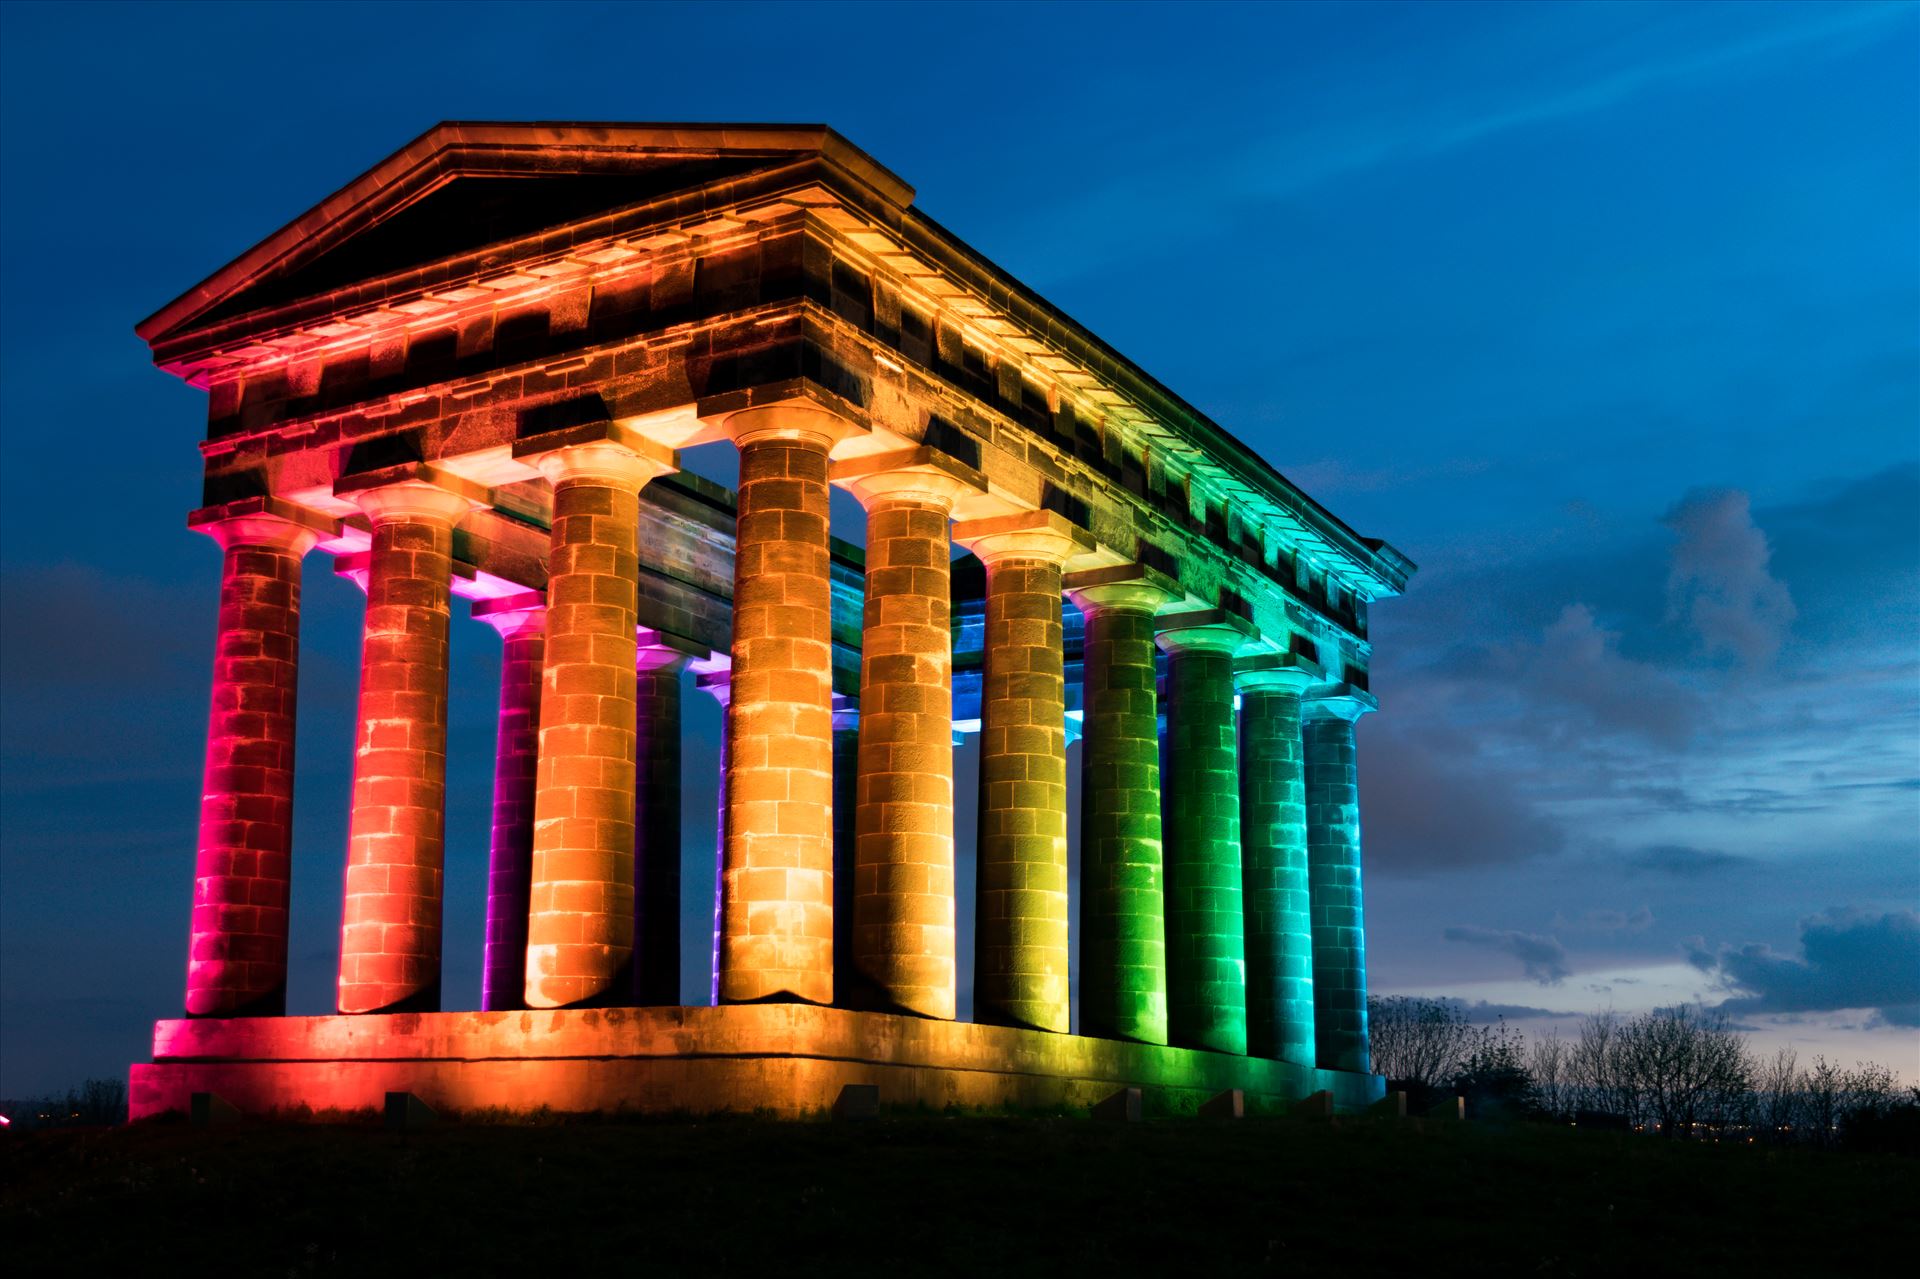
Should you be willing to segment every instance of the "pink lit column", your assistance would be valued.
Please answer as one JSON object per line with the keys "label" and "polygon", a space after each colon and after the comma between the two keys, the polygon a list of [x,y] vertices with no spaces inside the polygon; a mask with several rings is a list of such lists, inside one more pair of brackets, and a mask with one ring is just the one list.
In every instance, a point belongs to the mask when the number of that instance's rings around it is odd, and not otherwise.
{"label": "pink lit column", "polygon": [[196,866],[185,1007],[189,1017],[283,1014],[287,973],[290,858],[301,558],[319,539],[315,531],[285,518],[264,513],[193,522],[222,545],[224,555]]}
{"label": "pink lit column", "polygon": [[681,718],[680,674],[688,662],[687,655],[652,642],[652,633],[643,631],[637,652],[634,911],[632,1002],[640,1006],[672,1006],[680,1004],[681,805],[680,800]]}
{"label": "pink lit column", "polygon": [[474,605],[473,617],[495,627],[503,639],[484,956],[482,1009],[488,1011],[524,1009],[524,979],[527,936],[540,699],[546,616],[543,595],[528,593]]}

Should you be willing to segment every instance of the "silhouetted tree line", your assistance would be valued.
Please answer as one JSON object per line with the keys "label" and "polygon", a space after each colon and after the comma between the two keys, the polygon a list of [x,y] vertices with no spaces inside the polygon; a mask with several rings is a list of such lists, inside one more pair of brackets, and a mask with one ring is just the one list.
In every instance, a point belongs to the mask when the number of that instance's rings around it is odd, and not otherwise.
{"label": "silhouetted tree line", "polygon": [[127,1120],[127,1090],[124,1081],[112,1079],[88,1079],[77,1089],[70,1089],[63,1095],[0,1101],[0,1114],[5,1114],[12,1129],[30,1129],[56,1127],[84,1127],[122,1124]]}
{"label": "silhouetted tree line", "polygon": [[1570,1039],[1555,1030],[1529,1040],[1501,1021],[1491,1026],[1470,1024],[1460,1004],[1438,998],[1388,997],[1368,1000],[1374,1069],[1422,1109],[1443,1097],[1465,1096],[1470,1116],[1535,1120],[1654,1133],[1671,1138],[1800,1144],[1920,1153],[1920,1086],[1900,1086],[1889,1068],[1865,1061],[1848,1070],[1820,1056],[1803,1068],[1791,1047],[1762,1059],[1720,1013],[1688,1004],[1625,1017],[1612,1011],[1590,1014]]}

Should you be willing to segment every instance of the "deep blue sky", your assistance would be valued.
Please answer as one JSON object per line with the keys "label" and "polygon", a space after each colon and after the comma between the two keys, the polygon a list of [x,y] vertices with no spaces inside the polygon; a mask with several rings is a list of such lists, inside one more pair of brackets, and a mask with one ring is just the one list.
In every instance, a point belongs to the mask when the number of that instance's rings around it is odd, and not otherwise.
{"label": "deep blue sky", "polygon": [[[1511,1006],[1529,1030],[1592,1007],[1723,1000],[1760,1040],[1920,1070],[1920,205],[1920,7],[1828,5],[805,7],[7,5],[0,9],[0,1096],[121,1071],[180,1000],[218,553],[181,523],[196,498],[203,395],[151,369],[132,324],[441,118],[826,121],[916,185],[920,206],[1230,428],[1363,533],[1387,537],[1424,566],[1408,598],[1375,607],[1376,688],[1386,709],[1361,726],[1373,985]],[[361,598],[313,556],[306,581],[293,997],[298,1011],[330,1009]],[[475,1000],[496,639],[484,626],[456,622],[448,915],[450,1004]],[[689,866],[710,843],[711,713],[701,707],[688,757]]]}

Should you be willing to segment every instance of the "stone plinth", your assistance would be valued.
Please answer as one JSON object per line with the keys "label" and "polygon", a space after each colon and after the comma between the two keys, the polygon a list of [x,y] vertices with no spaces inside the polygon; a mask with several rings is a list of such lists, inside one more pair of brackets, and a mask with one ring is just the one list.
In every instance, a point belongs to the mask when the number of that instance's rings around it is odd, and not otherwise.
{"label": "stone plinth", "polygon": [[445,1117],[490,1112],[766,1113],[791,1117],[827,1112],[845,1085],[877,1085],[882,1107],[1088,1108],[1126,1086],[1146,1089],[1148,1113],[1190,1113],[1223,1090],[1240,1089],[1250,1113],[1282,1113],[1308,1094],[1328,1090],[1342,1112],[1361,1112],[1384,1095],[1382,1079],[1261,1059],[1026,1030],[788,1003],[713,1007],[621,1008],[315,1017],[168,1020],[156,1023],[153,1063],[133,1066],[130,1113],[134,1120],[187,1109],[192,1092],[214,1092],[248,1115],[283,1114],[327,1119],[380,1110],[387,1092],[409,1092]]}

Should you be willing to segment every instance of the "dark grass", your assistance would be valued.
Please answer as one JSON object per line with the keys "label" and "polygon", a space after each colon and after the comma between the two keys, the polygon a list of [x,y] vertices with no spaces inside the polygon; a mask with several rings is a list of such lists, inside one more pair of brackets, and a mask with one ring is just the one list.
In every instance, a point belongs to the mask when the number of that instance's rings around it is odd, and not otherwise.
{"label": "dark grass", "polygon": [[7,1274],[364,1274],[631,1273],[1152,1274],[1170,1279],[1264,1271],[1294,1274],[1899,1274],[1914,1261],[1920,1163],[1912,1158],[1668,1143],[1653,1138],[1554,1129],[1382,1121],[1153,1121],[1128,1126],[1075,1119],[923,1117],[843,1124],[741,1120],[443,1127],[418,1133],[255,1124],[203,1131],[177,1124],[15,1134],[0,1139],[0,1248]]}

